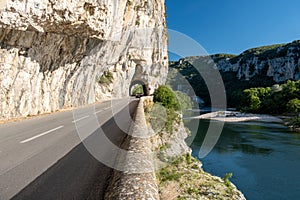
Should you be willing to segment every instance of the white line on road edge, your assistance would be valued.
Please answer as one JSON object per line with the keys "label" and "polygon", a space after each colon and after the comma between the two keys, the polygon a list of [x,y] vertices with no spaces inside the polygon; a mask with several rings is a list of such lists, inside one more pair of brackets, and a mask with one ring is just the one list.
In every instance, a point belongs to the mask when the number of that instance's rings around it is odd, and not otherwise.
{"label": "white line on road edge", "polygon": [[22,144],[33,140],[40,137],[55,131],[64,127],[65,126],[60,126],[56,128],[55,128],[40,134],[33,137],[27,139],[20,142]]}
{"label": "white line on road edge", "polygon": [[89,115],[85,116],[76,120],[72,121],[72,123],[75,123],[81,120],[85,119],[89,117]]}

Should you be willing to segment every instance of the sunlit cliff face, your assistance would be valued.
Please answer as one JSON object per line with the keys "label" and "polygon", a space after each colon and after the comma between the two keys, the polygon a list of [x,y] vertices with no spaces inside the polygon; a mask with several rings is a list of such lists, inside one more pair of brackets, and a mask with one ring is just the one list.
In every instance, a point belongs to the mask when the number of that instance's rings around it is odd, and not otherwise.
{"label": "sunlit cliff face", "polygon": [[[17,1],[7,0],[0,13],[0,119],[5,119],[54,111],[61,108],[86,104],[105,99],[128,96],[131,83],[139,79],[153,89],[164,82],[167,74],[167,36],[165,26],[165,9],[163,0],[130,0],[116,1],[112,0],[88,1],[54,1],[50,0],[38,1]],[[106,78],[104,74],[111,74],[109,81],[100,81]]]}

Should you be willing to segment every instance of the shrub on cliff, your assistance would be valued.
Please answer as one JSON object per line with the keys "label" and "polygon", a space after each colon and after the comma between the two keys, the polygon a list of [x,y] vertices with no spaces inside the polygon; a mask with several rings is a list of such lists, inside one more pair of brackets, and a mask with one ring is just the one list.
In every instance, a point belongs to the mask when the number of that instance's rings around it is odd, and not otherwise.
{"label": "shrub on cliff", "polygon": [[173,123],[179,119],[178,111],[181,109],[180,102],[177,97],[176,94],[170,87],[166,86],[159,86],[154,92],[154,96],[153,100],[155,104],[157,104],[162,105],[165,109],[165,113],[164,128],[168,133],[172,134],[173,132]]}
{"label": "shrub on cliff", "polygon": [[107,85],[113,82],[113,76],[112,72],[108,71],[105,71],[100,78],[98,76],[97,78],[97,82],[100,84],[107,84]]}
{"label": "shrub on cliff", "polygon": [[226,173],[224,177],[223,178],[224,183],[227,187],[231,187],[231,184],[229,179],[232,178],[233,174],[231,173]]}
{"label": "shrub on cliff", "polygon": [[159,103],[163,105],[165,108],[170,109],[179,110],[180,108],[180,104],[176,96],[176,95],[170,87],[166,86],[159,86],[154,92],[154,99],[153,99],[155,103]]}

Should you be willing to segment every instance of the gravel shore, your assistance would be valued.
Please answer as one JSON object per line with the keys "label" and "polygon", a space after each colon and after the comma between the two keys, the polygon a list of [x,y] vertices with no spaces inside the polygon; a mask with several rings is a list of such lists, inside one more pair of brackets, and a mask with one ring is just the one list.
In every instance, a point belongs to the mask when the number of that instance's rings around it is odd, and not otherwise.
{"label": "gravel shore", "polygon": [[268,122],[283,123],[283,120],[278,117],[273,116],[269,115],[259,114],[254,114],[244,113],[229,111],[216,111],[218,112],[213,112],[209,113],[194,117],[191,118],[196,119],[210,119],[219,121],[230,122],[238,122],[253,121]]}

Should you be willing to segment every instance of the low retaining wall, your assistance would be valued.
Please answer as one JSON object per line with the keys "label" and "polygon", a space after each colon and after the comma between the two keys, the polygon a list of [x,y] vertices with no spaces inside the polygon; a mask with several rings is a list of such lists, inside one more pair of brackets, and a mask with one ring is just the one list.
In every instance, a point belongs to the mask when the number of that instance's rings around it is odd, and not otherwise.
{"label": "low retaining wall", "polygon": [[122,148],[127,150],[126,155],[120,155],[119,162],[118,164],[124,166],[124,171],[115,171],[105,199],[109,199],[114,200],[118,199],[121,200],[136,199],[159,200],[159,193],[155,174],[155,170],[151,148],[150,136],[150,132],[147,126],[145,117],[144,112],[143,102],[146,97],[141,98],[137,108],[136,114],[134,118],[134,122],[131,126],[129,133],[122,147]]}

